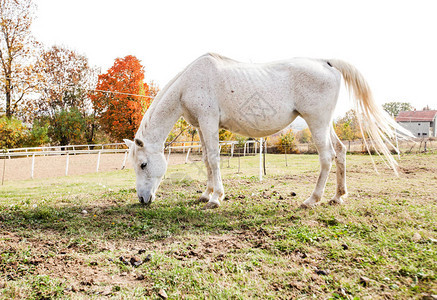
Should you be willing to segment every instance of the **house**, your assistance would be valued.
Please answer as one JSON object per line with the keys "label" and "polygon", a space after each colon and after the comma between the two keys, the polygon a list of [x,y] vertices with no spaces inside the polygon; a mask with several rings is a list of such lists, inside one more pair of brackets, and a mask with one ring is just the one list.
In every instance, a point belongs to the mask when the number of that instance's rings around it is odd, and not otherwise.
{"label": "house", "polygon": [[398,116],[396,117],[396,121],[402,126],[412,132],[413,135],[420,138],[436,137],[437,110],[426,110],[422,111],[406,111],[400,112]]}

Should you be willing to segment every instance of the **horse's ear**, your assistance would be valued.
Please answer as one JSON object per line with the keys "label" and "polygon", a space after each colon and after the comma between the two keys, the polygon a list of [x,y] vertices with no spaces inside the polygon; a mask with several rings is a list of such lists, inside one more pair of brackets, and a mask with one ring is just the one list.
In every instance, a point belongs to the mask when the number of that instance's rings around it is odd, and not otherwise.
{"label": "horse's ear", "polygon": [[129,149],[133,146],[134,142],[128,139],[123,139],[123,140],[128,147]]}
{"label": "horse's ear", "polygon": [[139,147],[141,148],[144,147],[144,144],[142,140],[135,138],[135,144]]}

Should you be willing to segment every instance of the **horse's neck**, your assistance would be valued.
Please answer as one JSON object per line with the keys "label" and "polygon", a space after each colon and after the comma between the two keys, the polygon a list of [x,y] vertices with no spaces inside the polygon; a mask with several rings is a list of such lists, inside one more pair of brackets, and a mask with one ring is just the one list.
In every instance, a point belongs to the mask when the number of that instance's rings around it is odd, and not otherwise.
{"label": "horse's neck", "polygon": [[164,92],[162,96],[156,98],[144,116],[139,129],[137,133],[137,137],[140,137],[148,147],[153,148],[151,151],[162,151],[166,138],[176,122],[182,114],[181,110],[179,93],[175,89],[171,89]]}

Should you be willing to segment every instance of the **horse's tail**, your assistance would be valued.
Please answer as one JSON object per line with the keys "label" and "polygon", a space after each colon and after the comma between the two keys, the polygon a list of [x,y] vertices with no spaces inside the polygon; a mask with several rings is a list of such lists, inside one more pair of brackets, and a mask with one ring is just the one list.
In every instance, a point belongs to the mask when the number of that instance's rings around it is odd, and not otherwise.
{"label": "horse's tail", "polygon": [[375,150],[378,154],[382,153],[386,158],[389,166],[397,173],[397,163],[394,159],[386,143],[389,145],[399,154],[399,148],[390,141],[394,138],[409,139],[414,137],[410,132],[401,126],[378,105],[376,103],[373,98],[372,93],[366,81],[361,73],[352,65],[340,60],[333,59],[327,61],[328,64],[340,71],[344,79],[347,89],[354,100],[355,110],[362,135],[367,149],[370,155],[370,150],[365,138],[364,132],[366,132]]}

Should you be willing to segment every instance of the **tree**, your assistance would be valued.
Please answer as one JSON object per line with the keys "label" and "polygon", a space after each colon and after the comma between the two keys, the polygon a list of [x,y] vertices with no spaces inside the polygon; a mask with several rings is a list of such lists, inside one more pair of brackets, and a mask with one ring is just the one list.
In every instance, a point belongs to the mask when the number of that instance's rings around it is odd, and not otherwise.
{"label": "tree", "polygon": [[84,132],[86,127],[85,120],[80,112],[77,108],[73,108],[68,110],[61,110],[55,113],[54,117],[50,119],[50,125],[48,129],[48,133],[51,139],[61,145],[80,144],[84,139]]}
{"label": "tree", "polygon": [[167,143],[174,141],[174,142],[179,141],[188,141],[190,138],[192,142],[199,139],[198,138],[197,134],[197,130],[196,128],[191,126],[183,117],[180,117],[173,127],[168,136],[166,140]]}
{"label": "tree", "polygon": [[277,143],[278,151],[286,153],[284,152],[292,153],[296,152],[296,138],[294,133],[292,129],[290,129],[286,132],[281,134]]}
{"label": "tree", "polygon": [[0,85],[2,100],[5,104],[6,117],[10,117],[17,114],[19,106],[24,101],[26,96],[32,93],[39,78],[38,73],[34,71],[34,65],[39,45],[32,36],[30,28],[32,23],[35,7],[31,0],[0,0]]}
{"label": "tree", "polygon": [[234,139],[234,133],[233,133],[229,131],[224,129],[220,129],[219,132],[219,140],[222,141],[229,141]]}
{"label": "tree", "polygon": [[123,58],[117,58],[113,66],[105,74],[99,75],[98,79],[97,90],[111,92],[98,92],[91,96],[92,102],[97,114],[97,118],[104,131],[108,133],[114,140],[120,141],[124,138],[133,138],[136,131],[140,124],[143,115],[150,104],[153,97],[157,91],[153,84],[149,85],[144,82],[145,75],[145,71],[139,60],[134,56],[130,55]]}
{"label": "tree", "polygon": [[49,49],[43,51],[35,68],[40,75],[41,79],[38,89],[39,98],[27,101],[26,105],[27,113],[31,116],[29,119],[39,118],[42,119],[50,119],[50,123],[55,123],[54,119],[60,112],[74,109],[80,112],[86,124],[84,137],[88,143],[93,143],[97,125],[95,115],[90,97],[90,90],[94,89],[97,83],[97,69],[90,66],[87,57],[67,48],[58,46],[54,46]]}
{"label": "tree", "polygon": [[87,57],[64,47],[54,46],[42,53],[36,68],[41,75],[41,80],[38,91],[40,96],[36,101],[28,101],[27,106],[33,114],[53,117],[57,112],[74,108],[81,112],[84,117],[93,109],[89,95],[89,90],[94,89],[97,79],[97,70],[89,66]]}
{"label": "tree", "polygon": [[194,141],[197,134],[197,129],[193,127],[191,127],[187,129],[187,133],[188,133],[191,139],[191,141]]}
{"label": "tree", "polygon": [[50,142],[49,135],[48,137],[49,124],[45,122],[42,122],[38,120],[35,120],[32,125],[32,129],[31,129],[27,138],[24,145],[27,147],[36,147],[43,146],[48,143]]}
{"label": "tree", "polygon": [[358,119],[354,110],[348,110],[350,111],[346,112],[345,116],[337,120],[334,125],[334,129],[338,137],[342,140],[355,140],[361,138],[362,138],[360,127],[358,121]]}
{"label": "tree", "polygon": [[414,109],[414,108],[410,103],[406,102],[388,102],[384,104],[383,105],[383,109],[390,115],[394,117],[395,117],[402,111],[410,111]]}
{"label": "tree", "polygon": [[310,143],[312,140],[312,136],[310,131],[309,128],[306,128],[302,130],[297,132],[296,135],[296,137],[300,144],[301,143]]}
{"label": "tree", "polygon": [[16,119],[16,118],[4,116],[0,118],[0,149],[5,148],[14,148],[21,147],[25,141],[28,135],[28,131],[27,127],[23,124],[21,120]]}

